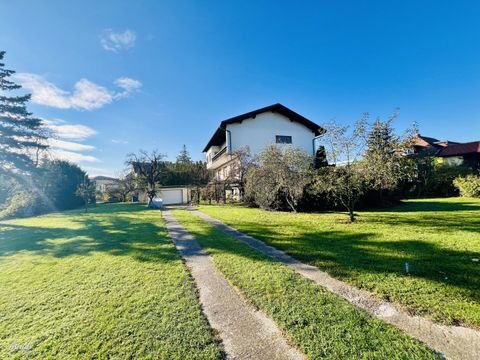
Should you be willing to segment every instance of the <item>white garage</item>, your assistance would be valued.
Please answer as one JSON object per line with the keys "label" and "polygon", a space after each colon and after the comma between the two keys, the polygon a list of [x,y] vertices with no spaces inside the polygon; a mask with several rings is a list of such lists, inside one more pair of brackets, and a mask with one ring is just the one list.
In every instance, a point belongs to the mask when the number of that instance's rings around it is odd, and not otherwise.
{"label": "white garage", "polygon": [[156,196],[161,198],[164,205],[183,204],[189,203],[188,202],[188,189],[186,188],[177,188],[179,187],[172,188],[162,187],[160,193]]}

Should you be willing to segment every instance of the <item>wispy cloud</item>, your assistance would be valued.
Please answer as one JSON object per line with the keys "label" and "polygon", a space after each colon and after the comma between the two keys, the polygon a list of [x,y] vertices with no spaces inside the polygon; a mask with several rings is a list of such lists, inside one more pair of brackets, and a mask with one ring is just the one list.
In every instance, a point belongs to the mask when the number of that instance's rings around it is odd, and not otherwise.
{"label": "wispy cloud", "polygon": [[75,163],[88,162],[101,162],[99,159],[92,155],[83,153],[86,151],[92,151],[96,149],[93,145],[81,143],[83,141],[95,135],[97,131],[87,126],[79,124],[69,124],[63,120],[57,119],[52,120],[46,119],[41,119],[46,128],[50,131],[51,135],[44,143],[49,146],[48,150],[51,156],[56,159],[60,159],[70,161]]}
{"label": "wispy cloud", "polygon": [[105,29],[100,38],[100,42],[103,49],[117,53],[123,50],[127,50],[135,46],[136,39],[136,35],[133,31],[128,29],[122,32],[115,32],[111,29]]}
{"label": "wispy cloud", "polygon": [[59,149],[52,149],[51,152],[54,158],[59,159],[66,160],[75,163],[87,162],[96,163],[101,161],[97,158],[91,155],[86,155],[81,153],[70,151]]}
{"label": "wispy cloud", "polygon": [[32,92],[32,102],[39,104],[57,108],[66,109],[72,108],[84,110],[92,110],[100,108],[117,100],[125,97],[138,90],[142,85],[140,81],[126,77],[119,78],[114,83],[122,90],[118,91],[108,89],[89,80],[84,78],[75,83],[73,93],[61,89],[41,76],[36,74],[28,73],[18,73],[14,75],[16,80],[26,89]]}
{"label": "wispy cloud", "polygon": [[131,78],[125,77],[124,77],[117,79],[115,82],[116,85],[124,90],[123,93],[118,93],[121,95],[128,95],[133,92],[138,91],[142,85],[143,84],[139,81]]}
{"label": "wispy cloud", "polygon": [[128,142],[127,140],[119,139],[111,139],[111,142],[115,144],[121,144],[125,145],[129,143]]}
{"label": "wispy cloud", "polygon": [[54,119],[56,120],[41,119],[45,125],[56,137],[66,139],[70,139],[83,140],[96,134],[95,130],[87,126],[79,124],[69,124],[62,120]]}
{"label": "wispy cloud", "polygon": [[51,149],[56,149],[63,150],[80,152],[81,151],[90,151],[95,149],[95,147],[91,145],[84,144],[76,142],[68,141],[52,138],[47,141]]}

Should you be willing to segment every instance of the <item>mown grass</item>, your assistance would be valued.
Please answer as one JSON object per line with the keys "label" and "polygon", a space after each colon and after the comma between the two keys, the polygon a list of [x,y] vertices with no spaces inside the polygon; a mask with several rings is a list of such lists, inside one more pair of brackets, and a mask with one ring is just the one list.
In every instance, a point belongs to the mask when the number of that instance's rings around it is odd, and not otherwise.
{"label": "mown grass", "polygon": [[[299,260],[315,265],[335,277],[372,292],[383,299],[399,303],[412,313],[428,316],[439,322],[450,324],[462,324],[480,328],[480,261],[480,238],[480,199],[471,199],[452,198],[446,199],[412,200],[386,211],[359,211],[358,223],[350,224],[345,222],[346,215],[335,213],[318,214],[271,212],[237,206],[201,206],[200,210],[236,228],[288,253]],[[409,264],[409,275],[405,271],[405,262]]]}
{"label": "mown grass", "polygon": [[282,264],[268,258],[226,234],[217,230],[204,221],[185,210],[175,210],[174,215],[212,256],[217,267],[233,285],[237,287],[244,297],[274,320],[300,349],[311,359],[327,358],[334,359],[424,359],[435,358],[436,354],[395,328],[376,319],[340,298],[307,280]]}
{"label": "mown grass", "polygon": [[105,359],[109,358],[126,359],[213,359],[222,357],[219,344],[201,312],[191,278],[167,235],[159,213],[139,205],[101,205],[88,214],[73,211],[32,218],[0,222],[0,358]]}

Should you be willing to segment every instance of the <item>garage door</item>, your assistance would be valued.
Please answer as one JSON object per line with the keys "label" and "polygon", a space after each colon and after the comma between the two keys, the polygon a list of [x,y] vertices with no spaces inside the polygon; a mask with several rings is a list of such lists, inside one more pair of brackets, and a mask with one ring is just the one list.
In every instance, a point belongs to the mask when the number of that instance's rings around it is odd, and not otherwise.
{"label": "garage door", "polygon": [[162,190],[161,192],[161,196],[164,205],[175,204],[181,204],[183,201],[183,197],[182,190],[180,189],[173,189],[171,190]]}

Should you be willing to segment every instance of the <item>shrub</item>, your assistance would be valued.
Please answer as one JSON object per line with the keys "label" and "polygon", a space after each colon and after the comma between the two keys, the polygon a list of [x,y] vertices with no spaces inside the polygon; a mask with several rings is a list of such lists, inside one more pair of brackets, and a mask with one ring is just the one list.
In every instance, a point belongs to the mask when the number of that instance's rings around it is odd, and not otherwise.
{"label": "shrub", "polygon": [[463,176],[458,177],[453,180],[453,185],[460,191],[460,196],[465,197],[480,197],[480,176],[470,175],[466,175],[468,176],[462,177]]}
{"label": "shrub", "polygon": [[17,218],[24,217],[28,217],[36,215],[45,211],[45,206],[41,198],[35,193],[22,191],[15,194],[10,198],[9,198],[6,206],[0,213],[0,219]]}
{"label": "shrub", "polygon": [[312,174],[313,159],[306,153],[299,149],[288,147],[283,148],[275,145],[270,145],[259,154],[256,159],[256,165],[249,168],[246,182],[245,195],[247,199],[252,199],[260,208],[277,210],[286,209],[293,211],[297,211],[303,195],[305,187],[311,182]]}

